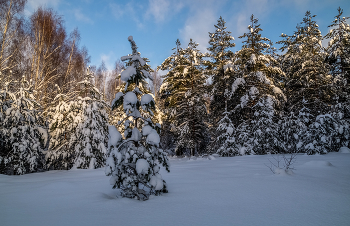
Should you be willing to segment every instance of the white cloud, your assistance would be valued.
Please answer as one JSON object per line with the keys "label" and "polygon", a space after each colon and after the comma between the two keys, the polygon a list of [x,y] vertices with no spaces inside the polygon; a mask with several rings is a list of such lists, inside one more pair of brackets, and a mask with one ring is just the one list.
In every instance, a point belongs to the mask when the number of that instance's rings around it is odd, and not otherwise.
{"label": "white cloud", "polygon": [[169,16],[170,6],[170,1],[168,0],[149,0],[149,7],[146,13],[146,16],[151,15],[153,16],[156,22],[160,22],[164,21],[165,18],[168,14]]}
{"label": "white cloud", "polygon": [[149,0],[148,3],[148,8],[144,16],[147,19],[153,19],[157,23],[162,23],[166,21],[170,21],[175,15],[181,11],[187,2],[184,0]]}
{"label": "white cloud", "polygon": [[77,20],[80,21],[92,24],[93,22],[92,20],[81,12],[81,9],[78,9],[74,10],[74,15]]}
{"label": "white cloud", "polygon": [[110,3],[110,5],[109,5],[111,10],[114,17],[118,19],[122,17],[124,13],[124,11],[121,6],[115,3]]}
{"label": "white cloud", "polygon": [[202,52],[207,52],[206,48],[208,47],[208,43],[209,39],[208,32],[214,30],[214,25],[217,21],[219,17],[218,13],[220,9],[224,2],[220,2],[211,0],[205,1],[195,0],[189,1],[184,3],[184,7],[190,9],[189,17],[187,19],[183,28],[179,30],[181,37],[183,41],[183,47],[186,47],[191,37],[193,41],[199,44],[198,49]]}
{"label": "white cloud", "polygon": [[128,19],[132,19],[135,23],[138,28],[143,28],[144,26],[141,19],[139,18],[144,14],[140,13],[142,9],[142,6],[133,4],[133,3],[130,3],[130,2],[125,5],[119,5],[115,3],[113,3],[109,4],[112,15],[117,19],[119,19],[123,17],[128,17]]}
{"label": "white cloud", "polygon": [[236,38],[246,32],[247,32],[247,28],[250,23],[250,16],[254,13],[254,17],[260,19],[263,17],[267,17],[269,14],[273,9],[276,4],[272,2],[276,1],[274,0],[246,0],[242,5],[241,3],[238,13],[234,14],[233,19],[232,17],[230,21],[234,23],[235,22],[236,27],[235,25],[234,33],[239,35]]}
{"label": "white cloud", "polygon": [[25,8],[24,13],[26,16],[30,16],[34,11],[38,9],[38,7],[42,6],[46,8],[52,8],[56,9],[59,5],[61,2],[61,0],[28,0],[28,1]]}
{"label": "white cloud", "polygon": [[40,6],[51,7],[55,8],[56,7],[58,6],[61,0],[28,0],[28,4],[30,8],[35,10],[36,9]]}
{"label": "white cloud", "polygon": [[187,45],[190,40],[190,38],[197,43],[199,43],[198,49],[202,52],[207,52],[206,47],[207,49],[209,39],[208,32],[209,31],[213,30],[213,26],[217,20],[216,16],[213,11],[209,9],[205,9],[198,12],[192,16],[188,18],[183,29],[180,30],[180,35],[185,43],[181,43],[183,44],[183,48],[187,47]]}

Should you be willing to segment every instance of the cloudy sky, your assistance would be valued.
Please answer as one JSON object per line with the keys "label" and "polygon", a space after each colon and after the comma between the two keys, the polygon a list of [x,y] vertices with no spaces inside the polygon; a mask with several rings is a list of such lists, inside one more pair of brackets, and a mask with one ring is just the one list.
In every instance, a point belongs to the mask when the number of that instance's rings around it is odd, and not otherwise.
{"label": "cloudy sky", "polygon": [[138,46],[142,57],[150,58],[150,64],[153,68],[160,64],[171,54],[177,38],[181,41],[183,47],[187,46],[190,38],[199,43],[201,51],[205,51],[208,44],[208,32],[214,32],[214,26],[221,15],[225,19],[227,28],[235,39],[236,46],[233,51],[240,50],[241,40],[237,38],[246,31],[251,13],[258,18],[263,30],[262,35],[274,41],[278,41],[281,33],[291,35],[296,29],[296,25],[301,22],[307,10],[316,15],[315,19],[318,24],[323,35],[327,34],[328,26],[336,15],[339,5],[344,11],[344,16],[350,16],[350,1],[346,0],[127,0],[29,0],[25,12],[29,16],[39,5],[48,8],[52,8],[63,17],[67,31],[70,32],[77,27],[81,35],[80,46],[86,46],[91,57],[91,65],[99,66],[103,59],[109,69],[113,68],[114,62],[122,56],[132,53],[127,37],[132,35]]}

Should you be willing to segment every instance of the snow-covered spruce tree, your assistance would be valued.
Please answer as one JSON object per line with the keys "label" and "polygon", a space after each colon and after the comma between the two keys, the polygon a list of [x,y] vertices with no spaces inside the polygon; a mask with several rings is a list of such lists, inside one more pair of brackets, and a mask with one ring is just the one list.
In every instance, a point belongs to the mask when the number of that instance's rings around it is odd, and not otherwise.
{"label": "snow-covered spruce tree", "polygon": [[74,165],[75,159],[75,153],[74,146],[76,143],[77,139],[75,131],[78,125],[82,120],[81,115],[81,101],[69,101],[69,98],[61,92],[60,88],[57,85],[58,93],[54,99],[53,104],[48,110],[48,114],[50,121],[49,128],[50,136],[50,140],[48,152],[46,154],[46,162],[48,169],[61,170],[67,170],[71,169]]}
{"label": "snow-covered spruce tree", "polygon": [[207,140],[207,126],[205,123],[207,120],[207,112],[204,97],[205,89],[204,85],[207,77],[205,76],[201,67],[203,54],[196,48],[199,45],[191,40],[187,48],[182,51],[186,60],[182,66],[183,72],[183,77],[182,86],[179,90],[179,94],[182,98],[179,104],[176,112],[177,116],[176,123],[178,136],[177,143],[177,152],[189,154],[192,156],[196,154],[204,153]]}
{"label": "snow-covered spruce tree", "polygon": [[[234,38],[230,35],[231,31],[226,31],[225,22],[221,16],[215,26],[216,31],[213,33],[209,32],[209,48],[208,48],[210,60],[203,63],[206,67],[205,73],[209,75],[212,79],[212,83],[208,86],[210,98],[209,110],[210,114],[208,118],[212,128],[210,132],[212,137],[211,143],[209,147],[210,151],[214,152],[218,151],[219,140],[222,140],[221,130],[222,130],[218,122],[222,120],[227,121],[223,118],[230,117],[228,112],[234,108],[231,101],[227,102],[228,95],[225,94],[229,88],[229,85],[232,84],[235,78],[235,70],[233,70],[232,65],[234,54],[230,49],[236,45],[233,42]],[[228,111],[225,111],[225,106],[227,106]]]}
{"label": "snow-covered spruce tree", "polygon": [[206,78],[201,67],[203,54],[196,49],[197,45],[191,39],[187,49],[180,48],[179,41],[175,53],[164,61],[160,68],[163,70],[168,70],[161,88],[162,95],[166,97],[165,104],[165,109],[167,110],[167,114],[177,135],[176,140],[177,145],[176,150],[176,155],[182,155],[184,154],[193,155],[204,151],[207,140],[207,127],[205,123],[207,119],[205,102],[204,98],[205,88],[204,86]]}
{"label": "snow-covered spruce tree", "polygon": [[1,72],[0,73],[0,174],[5,174],[5,164],[3,160],[4,156],[5,157],[11,148],[7,147],[6,137],[4,123],[5,118],[6,114],[6,110],[10,107],[12,101],[9,97],[13,95],[10,91],[9,93],[8,87],[11,83],[6,81]]}
{"label": "snow-covered spruce tree", "polygon": [[258,19],[252,15],[250,19],[252,24],[248,26],[248,32],[238,38],[244,38],[242,49],[236,53],[236,59],[235,63],[239,68],[242,77],[236,79],[232,84],[231,97],[231,101],[236,105],[232,111],[235,122],[239,122],[236,132],[236,143],[239,149],[238,153],[243,154],[264,154],[278,151],[280,140],[277,131],[277,123],[280,112],[286,100],[286,98],[280,88],[275,86],[270,76],[283,73],[280,68],[270,65],[276,60],[267,53],[271,47],[271,42],[268,38],[261,37],[260,31],[263,31],[258,23]]}
{"label": "snow-covered spruce tree", "polygon": [[[225,23],[226,23],[222,17],[220,17],[216,25],[214,25],[216,29],[214,33],[209,32],[209,45],[211,45],[207,48],[211,60],[204,62],[206,69],[207,74],[212,77],[212,83],[210,87],[209,86],[211,97],[209,109],[210,115],[209,117],[214,128],[217,128],[218,122],[222,117],[223,113],[225,109],[225,101],[227,96],[224,91],[229,89],[229,85],[232,84],[234,78],[233,76],[234,72],[230,68],[225,66],[232,63],[233,58],[234,54],[230,49],[236,45],[233,42],[234,38],[230,34],[232,33],[226,30]],[[227,106],[228,112],[234,108],[230,103],[232,102],[227,102]]]}
{"label": "snow-covered spruce tree", "polygon": [[218,122],[217,133],[218,135],[215,140],[214,143],[217,148],[217,153],[221,155],[222,156],[234,156],[239,154],[235,143],[234,132],[234,126],[232,122],[228,116],[227,105],[227,100],[228,92],[226,92],[225,95],[225,112],[223,113],[224,117]]}
{"label": "snow-covered spruce tree", "polygon": [[88,168],[92,169],[104,166],[107,157],[108,131],[108,115],[105,109],[109,106],[104,101],[102,95],[92,82],[93,74],[88,67],[84,80],[78,83],[81,89],[79,100],[81,100],[81,120],[77,126],[75,133],[76,141],[74,145],[75,155],[75,167],[84,169]]}
{"label": "snow-covered spruce tree", "polygon": [[345,118],[345,113],[347,109],[345,107],[348,105],[345,103],[338,103],[334,105],[333,104],[330,114],[335,121],[336,121],[335,127],[336,133],[337,134],[332,137],[332,142],[331,151],[339,151],[340,146],[341,147],[349,147],[350,135],[350,123],[349,118]]}
{"label": "snow-covered spruce tree", "polygon": [[10,105],[6,110],[2,125],[2,129],[5,140],[5,146],[2,152],[2,155],[0,161],[4,163],[0,165],[5,168],[0,169],[1,173],[8,174],[14,174],[19,175],[45,169],[44,160],[43,148],[48,139],[47,132],[39,115],[40,106],[34,99],[32,85],[23,77],[21,81],[17,92],[13,93],[8,92],[7,95],[10,95],[11,100]]}
{"label": "snow-covered spruce tree", "polygon": [[310,110],[306,106],[307,104],[305,100],[303,100],[303,107],[298,113],[290,112],[284,115],[279,122],[279,126],[278,131],[280,132],[280,136],[281,144],[279,152],[286,153],[290,153],[290,154],[302,152],[303,144],[303,136],[306,132],[310,123]]}
{"label": "snow-covered spruce tree", "polygon": [[84,80],[78,83],[81,90],[77,101],[69,101],[67,97],[60,93],[56,96],[55,100],[58,105],[49,111],[50,123],[50,134],[51,136],[49,150],[46,155],[47,166],[52,169],[60,170],[73,168],[73,167],[86,169],[87,168],[98,168],[104,166],[107,155],[108,129],[108,116],[106,112],[107,104],[102,100],[101,95],[97,89],[92,83],[93,74],[87,69]]}
{"label": "snow-covered spruce tree", "polygon": [[163,113],[163,119],[161,135],[161,143],[165,143],[167,145],[161,147],[169,149],[175,148],[176,139],[176,131],[175,126],[177,118],[177,109],[182,99],[182,95],[180,95],[180,89],[183,85],[183,65],[185,65],[186,59],[183,54],[183,50],[180,42],[178,38],[176,42],[176,48],[172,49],[176,51],[161,64],[158,68],[158,70],[163,70],[168,71],[166,75],[163,76],[163,82],[160,88],[159,94],[161,103],[160,102],[160,107]]}
{"label": "snow-covered spruce tree", "polygon": [[[126,116],[126,115],[123,110],[123,105],[121,105],[117,107],[110,111],[109,115],[110,125],[114,125],[121,133],[124,133],[124,125],[120,123],[119,122],[123,120]],[[121,83],[116,87],[115,92],[116,93],[123,92],[124,89],[125,91],[125,83]],[[121,76],[120,74],[115,78],[120,81],[121,80]]]}
{"label": "snow-covered spruce tree", "polygon": [[[342,17],[343,11],[339,6],[338,10],[338,14],[335,18],[331,25],[327,26],[332,28],[324,38],[325,39],[330,39],[328,47],[325,49],[328,54],[326,61],[331,65],[331,72],[334,78],[339,82],[344,85],[350,85],[350,29],[349,25],[346,20],[348,20],[350,17]],[[341,80],[346,80],[346,84]]]}
{"label": "snow-covered spruce tree", "polygon": [[[127,116],[124,120],[125,131],[124,134],[124,139],[117,148],[112,148],[106,164],[105,172],[107,176],[111,176],[110,181],[114,188],[119,188],[122,190],[121,194],[123,197],[134,198],[141,200],[147,200],[150,194],[158,195],[167,191],[166,184],[159,172],[161,164],[169,171],[168,159],[165,152],[159,146],[160,141],[159,134],[159,129],[160,125],[152,121],[154,115],[155,103],[150,91],[146,89],[147,86],[146,79],[152,79],[149,73],[151,69],[146,63],[145,59],[140,57],[140,53],[138,53],[136,44],[131,35],[128,39],[131,44],[132,54],[121,58],[122,61],[127,61],[127,67],[121,74],[121,79],[126,82],[125,89],[121,92],[117,93],[112,103],[112,109],[117,108],[122,104],[124,112]],[[143,131],[138,131],[141,126]],[[115,137],[121,137],[118,135],[112,135]]]}
{"label": "snow-covered spruce tree", "polygon": [[302,143],[303,141],[302,151],[310,155],[313,154],[325,154],[331,151],[335,145],[332,143],[336,140],[332,139],[338,134],[338,126],[336,121],[329,113],[324,115],[318,115],[313,123],[309,125],[308,129],[302,135]]}
{"label": "snow-covered spruce tree", "polygon": [[298,24],[297,29],[291,37],[283,33],[281,37],[285,39],[276,43],[284,45],[279,49],[282,51],[286,51],[282,60],[284,72],[286,73],[286,82],[285,87],[288,100],[287,106],[289,111],[297,113],[302,107],[302,100],[305,99],[309,104],[309,109],[311,110],[311,114],[315,117],[320,114],[324,114],[329,110],[327,106],[333,99],[335,91],[332,81],[332,76],[328,75],[329,70],[325,61],[326,54],[324,52],[322,46],[322,36],[317,24],[313,19],[316,15],[311,15],[310,11],[307,11],[302,23]]}

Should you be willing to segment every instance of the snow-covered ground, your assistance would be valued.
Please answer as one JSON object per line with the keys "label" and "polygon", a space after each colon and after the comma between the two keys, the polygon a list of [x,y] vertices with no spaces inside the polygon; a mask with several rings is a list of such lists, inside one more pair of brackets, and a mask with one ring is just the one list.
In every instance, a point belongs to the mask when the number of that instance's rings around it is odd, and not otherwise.
{"label": "snow-covered ground", "polygon": [[159,197],[151,196],[149,201],[140,201],[123,198],[116,198],[117,190],[113,190],[109,184],[109,177],[105,177],[103,169],[89,170],[53,171],[16,176],[0,175],[0,225],[7,226],[16,225],[30,226],[81,225],[87,226],[134,225],[192,225],[269,225],[328,225],[350,225],[350,153],[330,153],[329,154],[312,156],[299,155],[294,165],[296,169],[293,175],[274,175],[265,164],[269,164],[269,159],[273,160],[271,156],[244,156],[240,157],[190,160],[186,159],[171,159],[171,173],[162,172],[162,176],[167,182],[169,193]]}

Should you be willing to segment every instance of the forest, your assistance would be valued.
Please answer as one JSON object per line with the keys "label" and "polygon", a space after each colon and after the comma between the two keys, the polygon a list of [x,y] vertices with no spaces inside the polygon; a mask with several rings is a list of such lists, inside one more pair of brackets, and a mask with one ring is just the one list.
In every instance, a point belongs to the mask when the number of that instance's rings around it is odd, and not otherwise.
{"label": "forest", "polygon": [[[310,155],[338,152],[341,147],[349,147],[350,104],[349,100],[350,88],[350,28],[341,8],[329,24],[330,30],[323,37],[311,12],[307,11],[293,34],[281,34],[278,43],[283,47],[276,49],[270,39],[262,36],[263,26],[254,15],[250,15],[250,24],[245,32],[235,40],[225,26],[225,21],[221,16],[209,34],[209,47],[205,53],[198,50],[198,45],[192,38],[185,47],[178,39],[174,44],[173,54],[154,70],[149,65],[150,59],[142,57],[132,36],[125,37],[125,44],[131,44],[131,53],[116,61],[114,71],[108,71],[103,63],[99,67],[89,66],[90,60],[87,48],[79,46],[80,35],[78,29],[68,34],[64,26],[64,19],[51,9],[40,7],[28,19],[22,15],[26,0],[7,0],[1,2],[0,47],[0,174],[18,175],[49,170],[87,169],[104,167],[114,187],[122,188],[124,197],[147,199],[149,195],[167,192],[166,184],[158,172],[162,165],[169,171],[168,156],[202,156],[214,154],[226,157],[242,155],[288,154],[303,153]],[[237,41],[244,43],[238,52],[230,51]],[[327,46],[322,46],[322,40],[329,40]],[[159,76],[159,69],[166,72],[164,76]]]}

